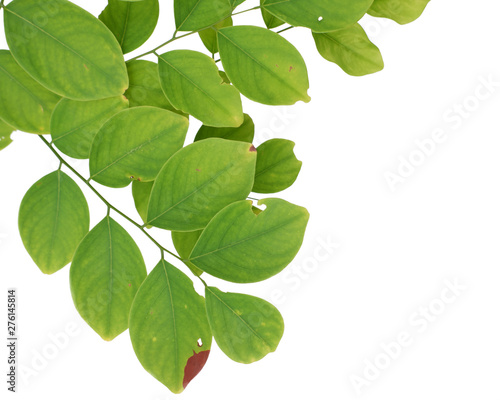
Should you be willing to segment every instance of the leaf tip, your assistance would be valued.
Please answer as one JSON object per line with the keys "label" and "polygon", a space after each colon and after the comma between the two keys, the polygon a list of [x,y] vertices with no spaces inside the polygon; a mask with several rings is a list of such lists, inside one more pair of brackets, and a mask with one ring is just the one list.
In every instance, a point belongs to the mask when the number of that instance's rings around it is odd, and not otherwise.
{"label": "leaf tip", "polygon": [[184,390],[191,381],[202,369],[207,361],[210,351],[211,350],[200,351],[202,352],[196,353],[193,349],[193,355],[188,360],[184,370],[183,386]]}

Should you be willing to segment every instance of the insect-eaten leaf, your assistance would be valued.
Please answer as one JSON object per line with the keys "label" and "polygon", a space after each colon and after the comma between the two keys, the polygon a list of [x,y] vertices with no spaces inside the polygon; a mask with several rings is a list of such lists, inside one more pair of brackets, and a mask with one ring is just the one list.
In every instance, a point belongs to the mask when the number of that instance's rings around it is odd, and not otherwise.
{"label": "insect-eaten leaf", "polygon": [[150,201],[148,207],[148,224],[161,228],[176,231],[191,231],[203,229],[217,212],[232,202],[245,199],[250,192],[254,181],[256,154],[255,148],[248,143],[226,140],[218,138],[211,138],[191,144],[185,147],[170,158],[159,173],[152,190]]}
{"label": "insect-eaten leaf", "polygon": [[248,283],[261,281],[267,279],[283,270],[293,259],[301,247],[309,216],[306,209],[276,198],[259,200],[258,205],[266,204],[266,209],[257,216],[252,210],[252,201],[238,201],[226,207],[213,218],[204,230],[196,244],[188,260],[202,270],[213,276],[235,283]]}
{"label": "insect-eaten leaf", "polygon": [[284,329],[284,322],[280,313],[273,305],[262,299],[248,295],[236,293],[225,293],[214,287],[206,287],[205,291],[207,315],[213,335],[218,345],[225,354],[234,361],[247,364],[260,360],[271,352],[275,351],[283,335]]}
{"label": "insect-eaten leaf", "polygon": [[86,159],[90,157],[91,146],[94,138],[103,124],[114,115],[128,107],[128,100],[123,96],[118,96],[105,99],[90,101],[78,101],[66,99],[62,99],[55,108],[51,120],[50,130],[54,145],[65,154],[76,159]]}
{"label": "insect-eaten leaf", "polygon": [[204,298],[195,291],[192,282],[186,275],[164,260],[161,260],[149,275],[139,290],[132,306],[130,314],[130,336],[134,350],[143,367],[158,380],[170,389],[174,393],[181,393],[189,383],[201,370],[207,361],[211,346],[212,335],[206,314]]}
{"label": "insect-eaten leaf", "polygon": [[137,245],[127,231],[111,218],[107,216],[88,233],[79,245],[70,269],[70,283],[73,300],[76,307],[82,318],[105,340],[110,341],[127,329],[130,309],[134,298],[147,273],[142,255]]}
{"label": "insect-eaten leaf", "polygon": [[162,167],[169,158],[183,146],[189,123],[187,119],[175,113],[160,108],[144,106],[127,109],[117,114],[105,123],[101,128],[93,141],[90,156],[90,169],[91,179],[106,186],[118,188],[128,186],[132,180],[147,181],[153,181]]}
{"label": "insect-eaten leaf", "polygon": [[194,140],[194,141],[198,141],[203,140],[209,138],[220,138],[230,140],[252,143],[253,139],[254,139],[255,127],[254,123],[250,116],[244,113],[244,121],[239,127],[233,128],[219,128],[207,126],[204,125],[200,127]]}
{"label": "insect-eaten leaf", "polygon": [[6,39],[13,56],[25,71],[45,87],[61,96],[75,100],[94,100],[121,95],[128,88],[128,78],[122,51],[116,39],[106,26],[91,14],[67,0],[14,0],[4,7],[4,18]]}
{"label": "insect-eaten leaf", "polygon": [[11,134],[15,131],[15,128],[4,122],[5,121],[0,120],[0,150],[3,150],[13,142],[11,138]]}
{"label": "insect-eaten leaf", "polygon": [[267,29],[253,26],[235,26],[219,29],[218,34],[218,41],[220,56],[225,71],[233,85],[246,97],[257,102],[270,105],[291,105],[299,101],[309,102],[310,98],[307,92],[309,85],[306,65],[301,55],[293,45],[278,34]]}
{"label": "insect-eaten leaf", "polygon": [[80,242],[89,231],[89,209],[85,198],[79,186],[68,176],[62,171],[58,170],[42,178],[29,189],[22,201],[19,213],[19,229],[23,244],[34,261],[43,273],[51,274],[61,269],[71,261]]}
{"label": "insect-eaten leaf", "polygon": [[218,127],[239,127],[243,122],[243,116],[241,98],[237,89],[231,85],[224,84],[214,60],[208,56],[192,50],[175,50],[159,55],[159,71],[161,87],[169,101],[174,107],[187,113],[200,120],[203,124]]}
{"label": "insect-eaten leaf", "polygon": [[386,18],[391,19],[402,25],[412,22],[421,16],[421,15],[430,1],[431,0],[375,0],[367,13],[375,17]]}
{"label": "insect-eaten leaf", "polygon": [[62,97],[51,92],[37,82],[20,67],[9,51],[0,49],[0,117],[3,121],[19,130],[29,133],[42,134],[48,134],[50,130],[50,121],[53,110]]}
{"label": "insect-eaten leaf", "polygon": [[327,60],[335,63],[340,67],[348,74],[354,76],[361,76],[374,73],[383,69],[384,63],[379,49],[370,41],[363,28],[359,24],[355,24],[347,28],[331,32],[323,33],[313,33],[313,37],[315,41],[318,52]]}

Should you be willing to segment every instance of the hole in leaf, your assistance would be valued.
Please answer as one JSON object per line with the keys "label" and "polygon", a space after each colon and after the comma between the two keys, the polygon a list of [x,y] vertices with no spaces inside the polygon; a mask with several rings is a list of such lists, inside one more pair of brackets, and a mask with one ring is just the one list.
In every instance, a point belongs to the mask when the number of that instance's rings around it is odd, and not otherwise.
{"label": "hole in leaf", "polygon": [[198,347],[202,347],[203,346],[203,342],[201,338],[199,338],[197,342]]}
{"label": "hole in leaf", "polygon": [[318,19],[319,23],[320,22],[324,19],[323,18],[321,15]]}

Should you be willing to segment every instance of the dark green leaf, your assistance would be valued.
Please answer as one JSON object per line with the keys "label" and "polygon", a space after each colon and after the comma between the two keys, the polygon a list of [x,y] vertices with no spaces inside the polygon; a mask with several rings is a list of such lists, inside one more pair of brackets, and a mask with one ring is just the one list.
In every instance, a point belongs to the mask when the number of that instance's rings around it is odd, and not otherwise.
{"label": "dark green leaf", "polygon": [[255,182],[252,191],[258,193],[275,193],[286,189],[292,185],[296,180],[302,166],[302,162],[297,159],[293,151],[295,143],[291,141],[283,139],[272,139],[260,145],[257,149],[257,158]]}
{"label": "dark green leaf", "polygon": [[213,59],[199,52],[188,50],[175,50],[159,55],[159,70],[161,87],[170,102],[174,107],[187,113],[202,121],[206,125],[221,127],[236,127],[241,125],[243,121],[243,115],[240,95],[234,86],[223,83],[216,65]]}
{"label": "dark green leaf", "polygon": [[209,355],[212,339],[212,335],[206,314],[204,298],[194,291],[192,282],[187,276],[162,259],[147,278],[137,294],[130,313],[130,334],[134,350],[143,367],[158,380],[175,393],[181,393],[203,367]]}
{"label": "dark green leaf", "polygon": [[280,313],[273,305],[262,299],[252,296],[235,293],[225,293],[214,287],[206,287],[205,293],[207,314],[211,329],[218,345],[224,353],[234,361],[247,364],[258,361],[271,352],[275,351],[284,333],[284,322]]}
{"label": "dark green leaf", "polygon": [[216,137],[225,139],[230,140],[252,143],[254,136],[255,127],[253,121],[249,115],[244,114],[244,122],[239,127],[233,128],[221,128],[211,127],[203,125],[199,130],[196,136],[194,141],[198,141],[203,140],[208,138],[212,138]]}
{"label": "dark green leaf", "polygon": [[234,26],[219,30],[218,37],[219,51],[224,69],[233,85],[245,96],[252,100],[269,105],[291,105],[300,100],[307,102],[311,100],[307,93],[309,82],[305,63],[297,49],[285,39],[278,34],[264,28],[249,26]]}
{"label": "dark green leaf", "polygon": [[227,17],[231,15],[233,8],[232,4],[227,0],[174,0],[174,8],[175,20],[177,31],[196,31],[211,26]]}
{"label": "dark green leaf", "polygon": [[108,216],[92,229],[79,245],[70,269],[70,282],[72,295],[76,308],[84,320],[105,340],[110,341],[127,329],[129,313],[134,297],[147,274],[145,264],[139,248],[124,228]]}
{"label": "dark green leaf", "polygon": [[50,90],[62,96],[76,100],[94,100],[116,96],[124,93],[128,86],[128,78],[121,48],[112,33],[98,20],[91,14],[67,0],[13,0],[4,9],[5,13],[4,17],[6,38],[13,55],[18,62],[32,77]]}
{"label": "dark green leaf", "polygon": [[71,261],[74,253],[80,242],[89,230],[89,209],[84,196],[78,185],[62,171],[58,170],[42,178],[31,187],[22,200],[19,213],[19,231],[25,247],[34,261],[43,273],[51,274],[61,269]]}
{"label": "dark green leaf", "polygon": [[332,32],[324,33],[312,33],[319,53],[327,60],[336,63],[347,73],[354,76],[361,76],[377,72],[383,69],[384,63],[380,51],[369,39],[362,27],[358,24],[355,24],[350,27]]}
{"label": "dark green leaf", "polygon": [[148,224],[161,228],[176,231],[192,231],[204,228],[214,215],[223,208],[234,201],[245,199],[248,195],[253,185],[255,169],[256,155],[255,148],[247,143],[232,141],[216,138],[210,138],[187,146],[175,154],[165,165],[158,175],[152,191],[148,211]]}
{"label": "dark green leaf", "polygon": [[203,272],[187,260],[190,254],[202,232],[202,229],[197,231],[185,232],[172,232],[172,240],[176,250],[177,250],[179,256],[185,260],[184,262],[191,270],[196,276],[201,276]]}
{"label": "dark green leaf", "polygon": [[119,42],[124,54],[131,52],[144,44],[154,31],[159,17],[159,5],[158,0],[144,0],[140,2],[124,2],[120,0],[108,0],[108,4],[104,11],[100,14],[99,18],[111,31]]}
{"label": "dark green leaf", "polygon": [[252,201],[241,201],[233,203],[222,210],[210,221],[197,242],[190,256],[189,260],[200,269],[216,277],[229,281],[239,283],[248,283],[262,281],[278,273],[291,262],[299,250],[302,242],[309,215],[306,209],[289,203],[280,199],[271,198],[260,200],[258,204],[266,204],[266,209],[258,215],[252,212]]}
{"label": "dark green leaf", "polygon": [[[280,26],[284,24],[284,21],[281,20],[269,12],[264,8],[261,8],[261,11],[263,19],[268,29],[272,29]],[[265,0],[260,0],[261,7],[262,6],[263,6],[265,2]]]}
{"label": "dark green leaf", "polygon": [[19,65],[14,59],[9,51],[4,50],[0,50],[0,118],[17,129],[25,132],[41,134],[48,134],[50,129],[50,121],[53,109],[61,98],[55,94],[46,89],[30,77]]}
{"label": "dark green leaf", "polygon": [[135,107],[123,111],[117,114],[104,124],[93,141],[90,157],[90,168],[91,178],[97,182],[110,187],[126,187],[132,180],[151,181],[155,179],[157,174],[168,159],[183,146],[188,127],[188,120],[178,114],[162,109],[154,107]]}
{"label": "dark green leaf", "polygon": [[377,17],[388,18],[393,20],[400,24],[406,24],[414,21],[422,14],[430,0],[375,0],[372,5],[368,13],[373,16]]}
{"label": "dark green leaf", "polygon": [[217,31],[221,28],[227,27],[233,25],[233,21],[231,17],[229,17],[210,27],[199,32],[199,35],[206,48],[213,54],[218,53],[217,36]]}
{"label": "dark green leaf", "polygon": [[105,99],[90,101],[78,101],[66,99],[62,99],[55,108],[52,116],[50,130],[54,145],[65,154],[71,157],[79,159],[85,159],[89,158],[92,141],[103,124],[114,115],[120,111],[128,107],[128,100],[123,96],[117,96]]}

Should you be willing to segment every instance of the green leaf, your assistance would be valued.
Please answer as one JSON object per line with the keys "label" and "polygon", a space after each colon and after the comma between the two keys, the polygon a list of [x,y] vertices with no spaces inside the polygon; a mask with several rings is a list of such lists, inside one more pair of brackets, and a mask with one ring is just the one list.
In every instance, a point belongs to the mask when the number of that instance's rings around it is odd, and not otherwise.
{"label": "green leaf", "polygon": [[307,102],[311,100],[307,93],[309,82],[305,63],[297,49],[285,39],[278,34],[263,28],[251,26],[234,26],[219,30],[218,35],[219,52],[224,69],[233,85],[245,96],[250,99],[267,105],[291,105],[300,100]]}
{"label": "green leaf", "polygon": [[295,143],[291,141],[283,139],[271,139],[260,145],[257,149],[257,154],[256,173],[254,185],[252,191],[258,193],[275,193],[286,189],[292,185],[297,178],[302,166],[302,162],[297,159],[293,151]]}
{"label": "green leaf", "polygon": [[76,100],[93,100],[122,95],[128,86],[128,78],[121,48],[112,33],[97,19],[91,14],[67,0],[13,0],[4,9],[5,13],[4,18],[6,38],[13,55],[20,65],[37,81],[50,90],[64,97]]}
{"label": "green leaf", "polygon": [[374,0],[289,0],[285,1],[281,0],[264,0],[264,9],[284,21],[294,26],[301,26],[309,28],[315,32],[327,32],[344,28],[357,22],[368,10]]}
{"label": "green leaf", "polygon": [[[281,20],[269,12],[264,8],[261,8],[261,11],[263,19],[268,29],[272,29],[280,26],[284,24],[284,21]],[[260,5],[263,6],[265,2],[265,0],[260,0]]]}
{"label": "green leaf", "polygon": [[135,180],[132,184],[132,192],[135,205],[136,209],[144,223],[148,222],[147,221],[147,209],[150,197],[151,192],[154,182],[154,181],[147,182],[143,182]]}
{"label": "green leaf", "polygon": [[224,139],[252,143],[254,137],[255,127],[253,121],[249,115],[244,114],[244,121],[239,127],[233,128],[221,128],[211,127],[203,125],[199,130],[196,136],[194,141],[198,141],[203,140],[209,138],[222,138]]}
{"label": "green leaf", "polygon": [[367,13],[375,17],[388,18],[393,20],[400,24],[407,24],[419,18],[425,9],[430,0],[375,0]]}
{"label": "green leaf", "polygon": [[148,211],[148,224],[161,228],[176,231],[192,231],[204,228],[214,215],[230,203],[244,199],[248,196],[253,185],[255,169],[256,155],[255,148],[247,143],[232,141],[216,138],[210,138],[187,146],[174,155],[164,166],[158,175],[152,190]]}
{"label": "green leaf", "polygon": [[266,209],[258,215],[252,212],[252,201],[242,201],[236,202],[226,207],[215,216],[204,230],[188,259],[200,269],[216,277],[229,281],[239,283],[248,283],[262,281],[278,273],[291,262],[299,250],[302,242],[309,215],[306,209],[289,203],[280,199],[271,198],[260,200],[258,204],[266,204]]}
{"label": "green leaf", "polygon": [[167,160],[183,146],[188,127],[188,120],[182,116],[163,109],[152,107],[135,107],[118,113],[104,124],[93,141],[90,157],[90,169],[91,179],[106,186],[119,188],[127,186],[132,180],[151,181],[155,179],[158,173]]}
{"label": "green leaf", "polygon": [[85,159],[89,158],[92,141],[103,124],[114,115],[124,109],[128,108],[128,100],[122,96],[117,96],[105,99],[90,101],[78,101],[66,99],[62,99],[57,105],[54,110],[51,120],[50,130],[54,145],[65,154],[76,159]]}
{"label": "green leaf", "polygon": [[198,33],[202,41],[205,46],[210,52],[210,53],[214,54],[218,53],[217,35],[217,31],[221,28],[227,27],[229,26],[233,26],[233,21],[231,17],[229,17],[212,26],[203,30]]}
{"label": "green leaf", "polygon": [[208,358],[211,346],[212,336],[206,315],[204,299],[194,289],[192,282],[186,275],[164,260],[161,260],[146,279],[136,296],[130,314],[130,334],[133,347],[136,354],[143,367],[158,380],[175,393],[181,393],[195,376],[200,372]]}
{"label": "green leaf", "polygon": [[172,106],[166,97],[161,87],[158,74],[158,64],[150,61],[142,60],[132,60],[126,63],[130,81],[129,88],[125,93],[125,97],[129,98],[130,107],[146,106],[150,106],[162,108],[178,113],[187,117],[187,115],[176,109]]}
{"label": "green leaf", "polygon": [[227,84],[231,84],[231,83],[228,77],[227,78],[227,74],[223,71],[219,70],[219,75],[223,81],[223,82]]}
{"label": "green leaf", "polygon": [[80,242],[89,230],[89,209],[84,196],[78,185],[62,171],[58,170],[42,178],[29,189],[22,201],[19,213],[19,229],[22,240],[26,249],[41,271],[46,274],[51,274],[61,269],[71,261],[74,253]]}
{"label": "green leaf", "polygon": [[49,133],[51,116],[54,108],[60,99],[60,97],[46,89],[30,77],[19,65],[12,56],[10,52],[5,50],[0,50],[0,84],[2,89],[0,92],[0,118],[17,129],[28,133],[45,134]]}
{"label": "green leaf", "polygon": [[124,2],[120,0],[108,0],[108,5],[100,15],[99,18],[111,31],[119,42],[124,54],[131,52],[144,44],[154,31],[158,21],[159,13],[159,4],[158,0],[144,0],[140,2]]}
{"label": "green leaf", "polygon": [[211,329],[218,345],[224,353],[234,361],[247,364],[258,361],[271,352],[275,351],[284,333],[284,322],[280,313],[273,305],[262,299],[253,296],[235,293],[225,293],[214,287],[206,287],[205,293],[207,314]]}
{"label": "green leaf", "polygon": [[227,17],[231,15],[233,8],[231,3],[227,0],[174,0],[174,8],[175,20],[177,31],[196,31],[211,26]]}
{"label": "green leaf", "polygon": [[127,231],[111,218],[107,216],[97,225],[90,232],[82,241],[76,252],[70,270],[70,283],[73,300],[76,307],[82,318],[105,340],[110,341],[127,329],[130,309],[134,298],[147,273],[143,258],[137,245]]}
{"label": "green leaf", "polygon": [[159,55],[159,71],[161,87],[170,102],[174,107],[187,113],[202,121],[206,125],[221,127],[236,127],[241,125],[243,121],[242,103],[238,90],[231,85],[224,84],[213,59],[199,52],[188,50],[175,50]]}
{"label": "green leaf", "polygon": [[246,0],[230,0],[232,7],[235,8],[239,5],[241,4]]}
{"label": "green leaf", "polygon": [[2,150],[12,143],[11,135],[15,130],[15,128],[0,120],[0,150]]}
{"label": "green leaf", "polygon": [[383,69],[384,63],[380,51],[369,39],[364,30],[358,23],[347,28],[327,33],[312,33],[319,53],[327,60],[336,63],[347,73],[354,76],[361,76],[377,72]]}
{"label": "green leaf", "polygon": [[172,232],[172,240],[176,250],[177,250],[179,256],[184,259],[184,263],[188,266],[195,275],[200,276],[204,273],[187,260],[190,254],[201,234],[203,230],[196,230],[198,231],[184,232]]}

